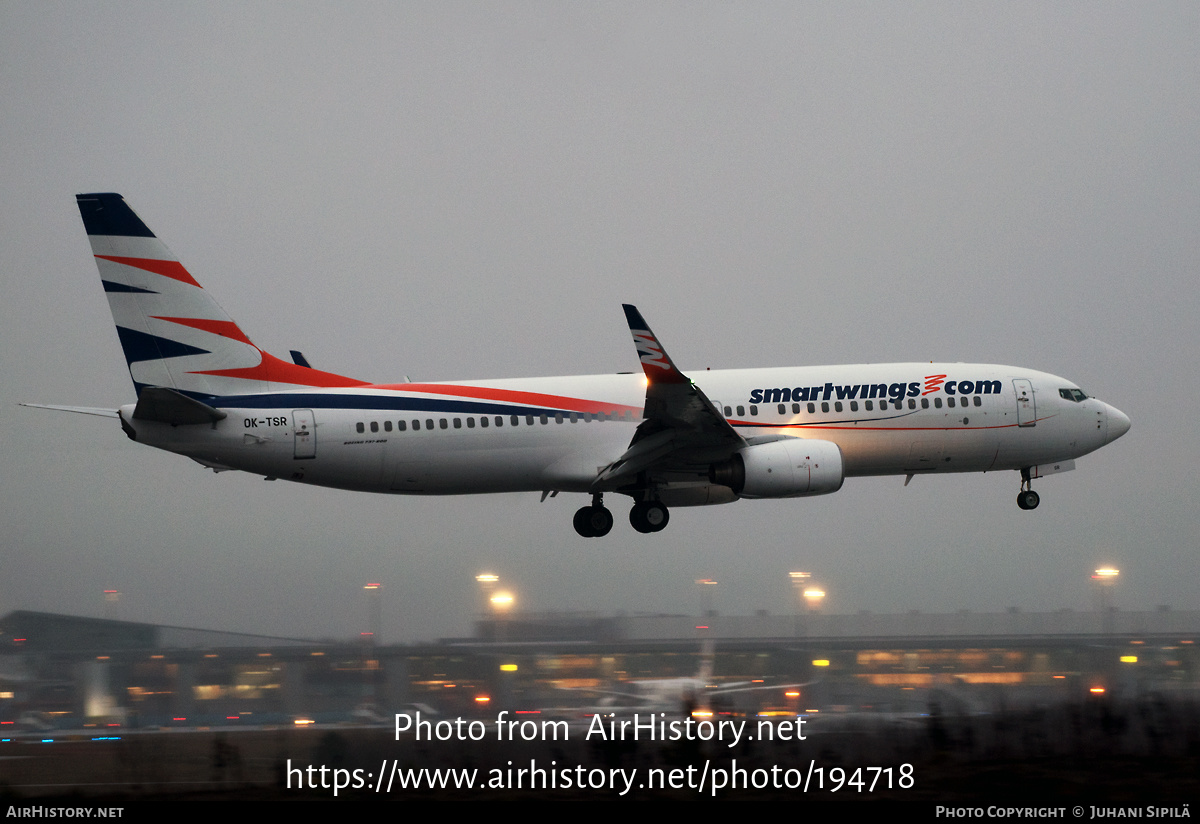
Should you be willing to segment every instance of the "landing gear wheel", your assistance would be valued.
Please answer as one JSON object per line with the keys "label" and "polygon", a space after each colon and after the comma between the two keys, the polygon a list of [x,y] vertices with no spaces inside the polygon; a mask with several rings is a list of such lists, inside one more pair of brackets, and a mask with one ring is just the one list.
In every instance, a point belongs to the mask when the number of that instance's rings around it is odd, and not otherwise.
{"label": "landing gear wheel", "polygon": [[669,511],[664,505],[657,501],[644,501],[636,504],[630,511],[630,523],[636,531],[643,533],[651,533],[661,531],[669,521]]}
{"label": "landing gear wheel", "polygon": [[1032,510],[1037,508],[1040,502],[1040,497],[1037,492],[1030,490],[1024,490],[1018,494],[1017,501],[1019,508],[1023,510]]}
{"label": "landing gear wheel", "polygon": [[578,534],[584,537],[602,537],[608,534],[612,527],[614,519],[610,511],[605,506],[585,506],[577,511],[573,519],[573,525]]}

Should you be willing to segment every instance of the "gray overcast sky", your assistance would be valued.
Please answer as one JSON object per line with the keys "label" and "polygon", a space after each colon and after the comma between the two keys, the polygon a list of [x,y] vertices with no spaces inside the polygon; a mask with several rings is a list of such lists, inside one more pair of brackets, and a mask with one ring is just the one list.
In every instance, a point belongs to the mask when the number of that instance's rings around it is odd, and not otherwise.
{"label": "gray overcast sky", "polygon": [[[830,611],[1090,609],[1087,573],[1104,560],[1124,570],[1115,602],[1124,609],[1200,608],[1195,423],[1200,286],[1200,8],[1194,3],[129,3],[0,2],[0,277],[3,281],[0,405],[0,612],[18,608],[101,615],[103,588],[121,590],[121,618],[275,634],[347,637],[365,628],[362,583],[383,581],[385,641],[465,634],[477,603],[472,576],[485,567],[500,573],[527,610],[695,612],[697,577],[718,578],[717,608],[728,613],[793,609],[786,571],[810,568],[827,587]],[[1131,415],[1133,431],[1066,474],[1039,481],[1040,510],[1016,509],[1017,474],[851,480],[827,498],[676,510],[665,533],[639,536],[623,520],[606,540],[578,539],[569,522],[581,495],[539,503],[537,494],[438,499],[368,496],[223,473],[129,442],[113,421],[19,408],[18,401],[117,406],[134,395],[72,195],[117,190],[260,345],[280,356],[297,347],[318,367],[370,380],[436,380],[628,371],[637,366],[619,303],[636,302],[677,361],[703,386],[703,368],[920,360],[1007,362],[1061,374]]]}

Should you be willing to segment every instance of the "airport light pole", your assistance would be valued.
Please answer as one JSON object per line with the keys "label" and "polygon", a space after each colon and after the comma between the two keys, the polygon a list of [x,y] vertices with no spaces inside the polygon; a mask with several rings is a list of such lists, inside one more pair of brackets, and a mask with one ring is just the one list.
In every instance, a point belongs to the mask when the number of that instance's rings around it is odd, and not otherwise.
{"label": "airport light pole", "polygon": [[500,579],[497,574],[489,572],[481,572],[475,576],[475,581],[479,585],[482,596],[482,606],[479,612],[486,617],[491,607],[491,597]]}
{"label": "airport light pole", "polygon": [[708,578],[696,579],[696,584],[700,587],[699,591],[700,601],[700,611],[702,620],[712,617],[715,613],[713,603],[715,592],[715,588],[718,582],[714,579]]}
{"label": "airport light pole", "polygon": [[811,573],[802,571],[791,571],[789,574],[789,579],[795,594],[796,621],[794,627],[794,635],[798,637],[802,635],[801,627],[804,610],[803,604],[804,600],[803,594],[808,582],[811,577]]}
{"label": "airport light pole", "polygon": [[496,640],[502,642],[506,640],[507,616],[516,602],[514,595],[508,591],[501,590],[493,593],[490,598],[489,602],[496,619]]}
{"label": "airport light pole", "polygon": [[1111,639],[1113,631],[1113,600],[1112,595],[1120,573],[1119,569],[1109,565],[1095,569],[1090,578],[1096,582],[1098,603],[1101,614],[1101,630],[1106,639]]}
{"label": "airport light pole", "polygon": [[117,616],[117,612],[120,596],[120,592],[115,589],[104,589],[105,608],[104,611],[106,619],[114,620]]}
{"label": "airport light pole", "polygon": [[363,586],[364,595],[367,601],[369,630],[366,634],[364,646],[364,666],[366,670],[367,686],[367,696],[372,705],[378,701],[378,683],[382,675],[377,652],[381,626],[381,613],[380,602],[382,583],[370,582]]}
{"label": "airport light pole", "polygon": [[381,628],[381,610],[380,597],[381,583],[367,583],[363,588],[366,595],[368,609],[369,641],[369,646],[378,646]]}

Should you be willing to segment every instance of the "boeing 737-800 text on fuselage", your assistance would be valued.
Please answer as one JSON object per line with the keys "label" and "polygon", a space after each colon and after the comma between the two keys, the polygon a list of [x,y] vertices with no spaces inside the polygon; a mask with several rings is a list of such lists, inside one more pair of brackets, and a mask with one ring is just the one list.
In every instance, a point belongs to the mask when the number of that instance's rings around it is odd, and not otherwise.
{"label": "boeing 737-800 text on fuselage", "polygon": [[636,308],[624,307],[643,373],[443,383],[374,384],[311,368],[298,352],[288,363],[256,347],[116,193],[76,196],[138,398],[117,410],[56,406],[51,408],[117,417],[130,439],[191,458],[215,470],[238,469],[267,477],[345,489],[399,494],[440,495],[526,491],[583,493],[592,499],[573,518],[580,535],[605,536],[614,522],[602,499],[607,492],[632,497],[631,525],[643,534],[663,529],[671,507],[726,503],[742,499],[799,497],[836,492],[846,477],[1016,470],[1022,473],[1018,506],[1032,510],[1040,501],[1030,482],[1040,476],[1073,468],[1073,460],[1119,438],[1131,425],[1122,411],[1088,396],[1069,380],[1029,369],[999,365],[912,363],[704,371],[702,388],[679,371]]}

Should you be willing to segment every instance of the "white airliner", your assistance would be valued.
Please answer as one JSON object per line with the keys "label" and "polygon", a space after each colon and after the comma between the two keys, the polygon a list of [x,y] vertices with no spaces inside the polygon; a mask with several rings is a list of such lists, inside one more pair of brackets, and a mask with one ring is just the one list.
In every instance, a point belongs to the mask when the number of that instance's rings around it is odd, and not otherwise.
{"label": "white airliner", "polygon": [[685,714],[711,714],[714,704],[736,693],[777,691],[781,697],[784,691],[805,688],[816,682],[768,684],[761,680],[717,683],[714,678],[715,643],[711,640],[706,640],[701,644],[700,659],[697,673],[690,677],[645,678],[621,682],[622,690],[567,687],[561,689],[598,695],[604,697],[598,706],[584,708],[590,713],[608,713],[617,710],[662,711],[676,713],[683,707]]}
{"label": "white airliner", "polygon": [[59,406],[41,407],[117,417],[130,439],[191,458],[216,471],[233,469],[320,486],[395,494],[437,495],[540,491],[543,498],[565,491],[590,495],[591,503],[575,512],[574,527],[582,537],[604,536],[614,521],[602,498],[609,492],[631,497],[630,523],[639,533],[657,532],[668,524],[668,508],[833,493],[851,476],[921,474],[1019,470],[1021,477],[1018,505],[1027,511],[1039,505],[1032,479],[1074,468],[1074,459],[1111,442],[1130,429],[1129,417],[1060,377],[1020,367],[956,363],[911,363],[704,371],[701,388],[677,368],[635,307],[624,306],[643,372],[590,376],[378,385],[311,368],[297,351],[289,363],[262,351],[239,328],[116,193],[76,196],[138,398],[117,410]]}

